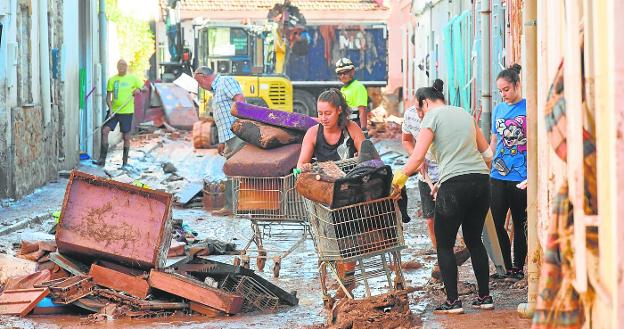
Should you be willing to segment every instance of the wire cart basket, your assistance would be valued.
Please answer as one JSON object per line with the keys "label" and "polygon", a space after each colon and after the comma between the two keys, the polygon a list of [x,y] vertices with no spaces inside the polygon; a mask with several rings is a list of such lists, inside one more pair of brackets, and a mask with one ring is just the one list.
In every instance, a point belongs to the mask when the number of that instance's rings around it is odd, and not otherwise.
{"label": "wire cart basket", "polygon": [[[252,235],[241,252],[240,258],[235,258],[235,264],[249,268],[250,258],[255,257],[258,270],[263,271],[269,252],[264,248],[263,239],[271,239],[277,241],[292,241],[293,243],[287,251],[279,251],[278,255],[273,256],[273,277],[279,277],[282,259],[289,255],[306,240],[310,232],[304,198],[295,190],[296,177],[292,174],[281,177],[250,177],[240,176],[230,177],[233,185],[233,212],[236,217],[251,220]],[[357,159],[348,159],[336,162],[342,170],[349,170],[357,165]],[[257,249],[251,249],[253,243]],[[293,236],[297,237],[293,241]]]}
{"label": "wire cart basket", "polygon": [[[393,290],[403,290],[405,283],[401,268],[401,260],[400,251],[405,248],[402,225],[401,216],[396,200],[389,198],[383,198],[335,209],[331,209],[323,205],[306,199],[306,203],[312,235],[319,257],[319,269],[322,292],[326,303],[331,303],[332,299],[328,292],[328,272],[337,282],[336,295],[343,293],[347,298],[355,298],[348,287],[353,287],[358,281],[363,284],[366,297],[371,297],[371,287],[369,283],[372,279],[385,279],[388,287]],[[353,267],[353,275],[344,275],[344,267]]]}
{"label": "wire cart basket", "polygon": [[228,275],[221,284],[220,288],[226,291],[242,296],[244,301],[243,306],[243,311],[246,312],[260,311],[269,312],[273,312],[277,310],[279,306],[279,298],[273,293],[251,277],[239,275]]}

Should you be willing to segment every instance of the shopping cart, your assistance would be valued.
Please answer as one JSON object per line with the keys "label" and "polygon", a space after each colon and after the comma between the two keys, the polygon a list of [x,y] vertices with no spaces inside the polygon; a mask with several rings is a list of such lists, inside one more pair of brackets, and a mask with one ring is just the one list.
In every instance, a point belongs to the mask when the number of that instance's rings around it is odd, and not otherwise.
{"label": "shopping cart", "polygon": [[[303,197],[295,190],[296,177],[292,174],[281,177],[256,177],[236,176],[230,177],[233,185],[233,213],[238,218],[249,219],[251,223],[252,235],[241,252],[240,257],[235,258],[235,265],[240,265],[249,268],[251,258],[256,258],[256,266],[261,272],[264,268],[269,251],[265,249],[263,239],[270,239],[274,241],[293,242],[288,250],[276,250],[271,253],[278,253],[273,258],[273,277],[279,277],[282,260],[302,244],[310,234],[309,226]],[[357,159],[346,159],[336,163],[343,170],[348,171],[357,165]]]}
{"label": "shopping cart", "polygon": [[[333,304],[333,300],[328,291],[328,274],[337,281],[336,294],[340,289],[348,299],[355,297],[347,287],[359,282],[363,284],[366,297],[371,297],[371,280],[375,278],[385,280],[389,289],[394,290],[402,290],[406,286],[401,268],[401,260],[400,251],[405,248],[402,226],[401,215],[396,200],[389,198],[385,198],[334,209],[330,209],[321,204],[305,199],[312,234],[319,257],[319,269],[321,286],[326,306]],[[351,276],[340,275],[341,267],[349,263],[354,266],[355,274]]]}

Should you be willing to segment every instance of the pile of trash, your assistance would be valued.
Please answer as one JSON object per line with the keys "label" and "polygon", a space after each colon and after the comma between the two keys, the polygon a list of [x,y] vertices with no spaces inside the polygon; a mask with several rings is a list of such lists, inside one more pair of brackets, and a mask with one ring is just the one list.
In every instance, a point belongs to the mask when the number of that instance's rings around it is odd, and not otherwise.
{"label": "pile of trash", "polygon": [[336,302],[332,309],[328,318],[328,326],[332,328],[403,328],[412,328],[417,327],[423,323],[418,317],[413,315],[409,308],[409,302],[407,294],[412,291],[406,290],[407,291],[396,292],[375,296],[362,300],[342,299]]}
{"label": "pile of trash", "polygon": [[[89,314],[88,318],[95,321],[107,319],[166,316],[178,313],[188,314],[195,313],[213,317],[254,311],[271,312],[282,306],[293,306],[299,304],[295,294],[287,292],[257,275],[252,270],[211,260],[208,255],[237,253],[235,245],[214,240],[198,240],[196,232],[182,222],[171,220],[172,195],[166,193],[73,171],[70,177],[55,238],[38,241],[21,241],[17,254],[26,264],[21,270],[22,275],[0,272],[9,278],[1,277],[0,314],[25,316],[29,314]],[[6,256],[20,263],[21,259]]]}
{"label": "pile of trash", "polygon": [[397,139],[401,137],[403,119],[393,115],[388,115],[387,111],[381,106],[379,106],[371,111],[369,115],[370,124],[368,130],[368,134],[370,138],[381,139]]}

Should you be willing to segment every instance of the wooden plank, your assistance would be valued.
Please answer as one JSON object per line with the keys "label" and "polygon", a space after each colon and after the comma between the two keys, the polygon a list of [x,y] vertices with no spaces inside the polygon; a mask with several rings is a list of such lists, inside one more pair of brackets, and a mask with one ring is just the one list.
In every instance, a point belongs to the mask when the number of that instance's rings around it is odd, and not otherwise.
{"label": "wooden plank", "polygon": [[505,267],[499,242],[498,237],[492,216],[490,211],[488,211],[485,221],[483,232],[483,242],[488,254],[494,265],[497,273],[501,275],[505,274],[507,269]]}
{"label": "wooden plank", "polygon": [[587,262],[586,229],[583,219],[584,213],[583,206],[584,202],[583,147],[583,139],[582,132],[583,126],[582,89],[582,82],[579,29],[580,17],[578,2],[568,2],[565,6],[565,57],[564,78],[566,105],[568,152],[567,156],[568,170],[567,174],[569,186],[569,195],[571,202],[575,205],[574,210],[574,232],[575,266],[576,272],[574,285],[578,293],[583,293],[587,291]]}
{"label": "wooden plank", "polygon": [[225,313],[207,306],[195,302],[191,302],[190,305],[191,310],[202,315],[210,317],[217,317],[225,315]]}
{"label": "wooden plank", "polygon": [[7,315],[14,315],[25,316],[32,311],[35,306],[44,298],[49,294],[49,288],[32,288],[30,289],[25,289],[5,290],[0,297],[0,314]]}
{"label": "wooden plank", "polygon": [[203,182],[190,182],[179,192],[175,195],[176,203],[183,205],[187,204],[192,199],[202,191],[203,187]]}
{"label": "wooden plank", "polygon": [[92,264],[89,274],[92,278],[95,284],[116,290],[121,291],[133,296],[144,299],[150,294],[150,287],[146,279],[104,267],[97,264]]}
{"label": "wooden plank", "polygon": [[197,280],[177,274],[173,274],[152,270],[148,279],[148,281],[151,287],[167,292],[213,308],[229,314],[235,314],[241,311],[244,299],[240,296],[228,293],[211,287]]}
{"label": "wooden plank", "polygon": [[77,276],[84,275],[88,272],[89,268],[88,266],[67,256],[61,254],[57,252],[49,253],[49,257],[51,261],[63,269],[72,274]]}
{"label": "wooden plank", "polygon": [[193,259],[193,255],[183,255],[185,256],[171,257],[167,258],[164,268],[169,268],[178,266],[189,262]]}

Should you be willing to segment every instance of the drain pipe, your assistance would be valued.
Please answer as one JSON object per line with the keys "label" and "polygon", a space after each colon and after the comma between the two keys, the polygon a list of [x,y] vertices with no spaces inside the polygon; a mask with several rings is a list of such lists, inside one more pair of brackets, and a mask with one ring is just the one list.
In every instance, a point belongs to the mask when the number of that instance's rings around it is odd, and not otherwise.
{"label": "drain pipe", "polygon": [[492,102],[491,91],[492,87],[491,84],[491,34],[491,0],[481,0],[481,8],[480,12],[481,16],[481,47],[482,67],[481,104],[482,110],[480,118],[480,126],[484,135],[489,142],[490,137],[491,117],[491,100]]}
{"label": "drain pipe", "polygon": [[[100,69],[98,73],[94,75],[96,86],[99,85],[96,92],[97,114],[95,118],[95,123],[98,127],[102,125],[104,113],[107,109],[106,100],[106,87],[108,71],[107,32],[106,9],[106,0],[99,0],[99,9],[98,13],[99,23],[99,65],[96,65],[96,70]],[[93,149],[93,154],[99,154],[102,142],[101,139],[101,134],[95,134],[89,142]]]}
{"label": "drain pipe", "polygon": [[[107,30],[106,7],[106,0],[100,0],[99,3],[99,47],[101,68],[101,72],[102,82],[101,86],[102,94],[106,96],[106,85],[108,73],[108,69],[107,62],[108,64],[107,37]],[[102,109],[106,109],[106,100],[104,97],[102,104]]]}
{"label": "drain pipe", "polygon": [[528,265],[528,302],[520,304],[517,309],[521,316],[532,317],[536,303],[538,291],[541,253],[538,236],[538,213],[537,209],[538,203],[537,193],[538,183],[538,142],[538,115],[537,106],[538,84],[537,77],[538,73],[537,56],[537,0],[525,0],[523,11],[524,32],[525,66],[524,86],[526,87],[527,117],[527,130],[528,152],[527,156],[528,168],[527,223]]}
{"label": "drain pipe", "polygon": [[51,120],[51,103],[50,80],[50,65],[48,29],[48,0],[40,0],[38,8],[39,30],[39,41],[40,39],[39,50],[40,78],[40,93],[44,119],[44,124],[49,124]]}

